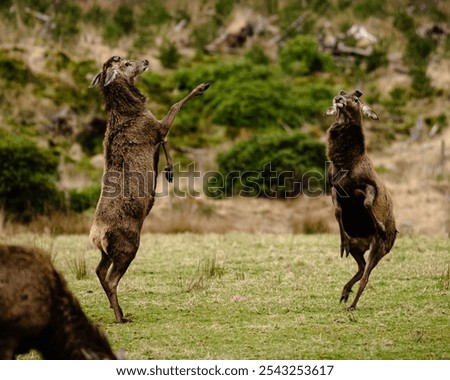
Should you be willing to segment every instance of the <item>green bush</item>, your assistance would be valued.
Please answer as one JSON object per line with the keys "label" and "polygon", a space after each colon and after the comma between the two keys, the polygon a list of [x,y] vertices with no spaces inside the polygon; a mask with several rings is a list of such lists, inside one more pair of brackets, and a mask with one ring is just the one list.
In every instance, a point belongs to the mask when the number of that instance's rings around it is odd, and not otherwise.
{"label": "green bush", "polygon": [[262,10],[265,14],[270,15],[277,14],[279,7],[279,0],[264,0],[263,4],[263,8]]}
{"label": "green bush", "polygon": [[159,54],[159,58],[162,65],[166,68],[176,68],[181,57],[175,44],[169,41],[167,41],[161,45]]}
{"label": "green bush", "polygon": [[215,5],[215,11],[216,15],[220,17],[224,17],[229,15],[233,9],[235,2],[235,0],[216,0]]}
{"label": "green bush", "polygon": [[384,16],[386,7],[385,0],[361,0],[354,5],[353,10],[355,15],[360,18],[365,19],[371,16]]}
{"label": "green bush", "polygon": [[145,4],[141,14],[139,18],[139,23],[142,27],[146,27],[152,25],[160,25],[170,21],[172,17],[166,8],[161,0],[153,0],[145,2]]}
{"label": "green bush", "polygon": [[247,60],[256,65],[264,65],[269,64],[269,59],[265,53],[263,48],[259,45],[255,45],[250,48],[250,49],[246,51],[244,55]]}
{"label": "green bush", "polygon": [[412,84],[411,86],[413,90],[415,95],[420,98],[420,97],[424,97],[431,96],[434,91],[430,79],[427,75],[425,69],[419,67],[415,67],[411,69],[410,68],[409,73],[412,78]]}
{"label": "green bush", "polygon": [[218,155],[219,171],[211,173],[205,192],[212,197],[227,197],[235,195],[254,197],[283,198],[295,197],[300,194],[318,194],[324,186],[325,148],[322,143],[308,135],[297,132],[289,134],[281,132],[273,134],[262,134],[236,144],[227,152]]}
{"label": "green bush", "polygon": [[197,54],[201,56],[205,50],[205,46],[212,41],[216,37],[219,26],[217,22],[211,19],[211,20],[205,22],[197,25],[194,27],[191,33],[192,44],[193,44],[196,50]]}
{"label": "green bush", "polygon": [[281,50],[279,56],[281,68],[288,74],[297,75],[305,75],[321,71],[326,71],[332,69],[333,65],[332,57],[328,54],[319,51],[319,47],[317,42],[315,39],[305,35],[300,35],[290,40]]}
{"label": "green bush", "polygon": [[62,194],[56,190],[56,183],[58,160],[57,156],[51,151],[39,147],[31,141],[22,137],[2,133],[0,140],[0,202],[7,217],[15,221],[28,222],[37,215],[49,213],[61,207],[63,203]]}
{"label": "green bush", "polygon": [[298,107],[300,113],[299,117],[301,123],[314,121],[314,119],[321,118],[324,111],[329,107],[336,92],[335,88],[323,83],[312,83],[295,86],[290,94],[290,101]]}
{"label": "green bush", "polygon": [[435,42],[429,37],[422,37],[417,34],[414,19],[408,15],[401,13],[396,13],[394,20],[394,26],[398,29],[402,31],[407,39],[407,43],[403,57],[403,61],[409,69],[409,74],[412,79],[412,86],[413,94],[418,97],[431,96],[434,92],[432,87],[430,78],[427,76],[426,72],[431,53],[435,50],[436,46]]}
{"label": "green bush", "polygon": [[55,26],[52,32],[53,37],[57,40],[63,41],[64,42],[73,38],[78,35],[80,30],[78,24],[82,14],[80,6],[76,2],[72,1],[65,1],[56,3],[55,10],[55,19],[54,17]]}
{"label": "green bush", "polygon": [[408,101],[408,94],[406,88],[395,86],[389,93],[389,98],[384,101],[383,104],[390,113],[396,115],[400,114],[406,105]]}
{"label": "green bush", "polygon": [[5,85],[11,85],[13,84],[24,85],[33,79],[33,75],[31,71],[24,62],[9,57],[6,52],[0,51],[0,83],[3,83]]}
{"label": "green bush", "polygon": [[415,31],[415,26],[413,18],[407,14],[401,11],[399,11],[394,15],[394,19],[393,24],[397,29],[404,33],[414,33]]}
{"label": "green bush", "polygon": [[371,72],[375,70],[380,67],[384,67],[388,65],[389,62],[387,56],[387,51],[388,51],[387,47],[382,44],[378,44],[380,45],[375,46],[371,55],[366,58],[366,70],[367,72]]}
{"label": "green bush", "polygon": [[[212,83],[211,87],[202,100],[205,115],[216,124],[228,127],[228,132],[233,135],[240,128],[263,128],[278,127],[284,124],[295,127],[320,115],[329,105],[334,95],[334,89],[327,85],[319,83],[294,83],[286,78],[277,68],[267,65],[255,65],[248,62],[221,64],[195,65],[190,68],[177,71],[173,76],[173,80],[178,88],[184,91],[188,91],[201,82],[208,81]],[[182,112],[189,112],[186,107]]]}
{"label": "green bush", "polygon": [[111,20],[104,24],[102,35],[104,42],[110,45],[111,46],[116,46],[119,40],[122,36],[123,34],[119,26],[116,24]]}
{"label": "green bush", "polygon": [[338,10],[342,11],[346,9],[352,4],[352,0],[338,0],[337,2],[337,6]]}
{"label": "green bush", "polygon": [[125,4],[121,4],[117,9],[112,18],[104,24],[103,33],[103,37],[104,41],[113,46],[117,44],[118,40],[122,37],[131,33],[134,31],[135,19],[133,8]]}
{"label": "green bush", "polygon": [[113,17],[113,21],[117,24],[123,33],[124,34],[130,34],[134,29],[134,13],[133,8],[125,4],[121,4],[118,8],[116,12]]}
{"label": "green bush", "polygon": [[421,37],[415,33],[410,35],[407,43],[404,56],[404,60],[406,64],[410,67],[419,67],[426,68],[428,63],[430,54],[432,53],[435,48],[435,43],[431,38],[427,37]]}
{"label": "green bush", "polygon": [[229,80],[216,84],[215,88],[211,88],[211,94],[212,100],[207,108],[214,123],[234,128],[266,128],[284,123],[294,126],[298,125],[299,121],[300,110],[292,100],[289,86],[274,78],[245,80],[239,76],[237,77],[230,77]]}
{"label": "green bush", "polygon": [[93,25],[97,25],[106,23],[107,17],[107,13],[103,8],[96,4],[95,4],[91,6],[91,8],[85,13],[84,17],[84,21]]}
{"label": "green bush", "polygon": [[79,213],[91,208],[94,208],[96,205],[100,196],[101,191],[101,187],[98,185],[93,185],[81,190],[76,190],[74,189],[69,191],[69,204],[70,210],[74,211]]}

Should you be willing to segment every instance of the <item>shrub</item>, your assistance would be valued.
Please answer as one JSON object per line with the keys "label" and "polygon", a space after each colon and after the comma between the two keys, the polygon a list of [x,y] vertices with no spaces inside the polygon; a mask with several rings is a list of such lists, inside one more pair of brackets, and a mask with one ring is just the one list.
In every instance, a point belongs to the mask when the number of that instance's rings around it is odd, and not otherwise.
{"label": "shrub", "polygon": [[280,61],[280,65],[286,73],[294,75],[306,75],[314,72],[330,70],[333,66],[333,62],[331,56],[328,54],[320,52],[318,44],[316,40],[308,36],[300,35],[291,40],[281,49],[279,57]]}
{"label": "shrub", "polygon": [[58,2],[55,10],[55,26],[52,32],[54,38],[58,40],[64,41],[69,40],[79,34],[79,28],[78,23],[81,17],[81,8],[76,2],[72,1],[66,1],[62,2]]}
{"label": "shrub", "polygon": [[169,41],[167,41],[161,45],[160,49],[159,58],[162,65],[167,68],[176,68],[181,57],[175,44]]}
{"label": "shrub", "polygon": [[435,44],[431,38],[427,37],[421,37],[416,34],[414,34],[409,37],[406,48],[404,56],[405,63],[410,67],[412,66],[419,67],[426,67],[428,63],[429,57],[435,47]]}
{"label": "shrub", "polygon": [[[346,9],[352,4],[352,0],[338,0],[337,3],[337,8],[341,11],[345,10]],[[347,27],[346,31],[348,29]]]}
{"label": "shrub", "polygon": [[228,16],[231,12],[233,9],[235,1],[233,0],[216,0],[215,5],[215,14],[221,17]]}
{"label": "shrub", "polygon": [[119,28],[123,34],[130,34],[134,29],[134,14],[133,9],[129,6],[125,4],[121,4],[116,11],[113,17],[114,22]]}
{"label": "shrub", "polygon": [[57,157],[52,151],[38,147],[35,143],[22,137],[2,133],[0,140],[0,203],[5,211],[7,217],[19,222],[28,222],[39,214],[47,214],[61,207],[63,203],[61,193],[56,190],[56,182],[58,161]]}
{"label": "shrub", "polygon": [[263,48],[259,45],[255,45],[245,52],[245,58],[249,60],[252,63],[258,65],[264,65],[269,64],[269,59],[265,53]]}
{"label": "shrub", "polygon": [[323,110],[327,109],[336,92],[334,88],[328,85],[321,83],[313,83],[307,84],[306,84],[296,86],[292,88],[292,92],[290,92],[290,102],[294,103],[299,108],[299,118],[300,122],[309,122],[318,117],[322,118]]}
{"label": "shrub", "polygon": [[371,16],[384,16],[386,7],[385,4],[385,0],[363,0],[354,5],[353,10],[356,16],[361,17],[359,18],[365,19]]}
{"label": "shrub", "polygon": [[403,108],[407,103],[408,99],[407,96],[407,92],[405,88],[400,87],[396,86],[389,93],[389,98],[382,103],[391,114],[399,114],[402,112]]}
{"label": "shrub", "polygon": [[382,44],[379,44],[379,45],[375,47],[371,55],[366,58],[366,71],[369,72],[373,71],[380,67],[387,66],[388,64],[387,51],[387,47]]}
{"label": "shrub", "polygon": [[154,0],[150,1],[146,1],[143,10],[139,18],[139,23],[142,27],[146,27],[150,25],[160,25],[170,21],[172,17],[166,8],[161,0]]}
{"label": "shrub", "polygon": [[264,10],[265,14],[270,15],[276,14],[279,8],[279,1],[277,0],[265,0],[263,3],[263,8],[264,6],[263,12]]}
{"label": "shrub", "polygon": [[93,185],[86,188],[79,190],[74,189],[69,191],[69,206],[71,210],[79,213],[91,208],[94,208],[96,205],[100,196],[101,190],[100,185]]}
{"label": "shrub", "polygon": [[28,83],[33,77],[33,75],[29,68],[23,62],[13,58],[10,58],[7,54],[0,50],[0,82],[9,85],[15,83],[19,85],[24,85]]}
{"label": "shrub", "polygon": [[209,21],[196,25],[191,32],[191,36],[192,42],[196,50],[197,54],[201,56],[205,50],[205,46],[213,40],[217,34],[218,28],[218,23],[214,20],[209,20]]}
{"label": "shrub", "polygon": [[216,85],[215,91],[210,92],[213,100],[207,107],[214,123],[234,128],[266,128],[284,123],[291,125],[297,125],[299,121],[300,110],[291,100],[289,93],[290,89],[289,86],[274,78],[245,80],[238,76]]}
{"label": "shrub", "polygon": [[404,33],[414,33],[415,29],[414,21],[412,17],[407,14],[403,12],[397,12],[394,16],[394,18],[393,25],[399,30]]}
{"label": "shrub", "polygon": [[412,78],[412,84],[411,86],[416,96],[419,97],[429,96],[433,94],[433,89],[430,78],[427,75],[425,70],[421,68],[415,67],[411,69],[410,68],[409,73]]}
{"label": "shrub", "polygon": [[[276,68],[266,65],[255,65],[248,62],[223,64],[195,65],[190,68],[177,71],[172,79],[179,88],[186,91],[203,81],[211,81],[212,85],[207,94],[202,100],[204,113],[216,124],[228,127],[228,132],[234,135],[238,128],[252,128],[257,129],[275,127],[285,124],[294,127],[319,115],[327,108],[334,95],[334,89],[327,85],[319,83],[313,83],[295,84],[290,81]],[[191,112],[187,108],[182,112]]]}
{"label": "shrub", "polygon": [[[209,179],[206,193],[213,197],[238,195],[254,197],[287,198],[296,196],[301,193],[316,192],[323,188],[324,184],[325,148],[321,142],[308,135],[297,132],[289,134],[278,132],[279,133],[257,135],[247,140],[239,142],[228,151],[219,155],[218,160],[219,171],[213,174]],[[308,180],[311,186],[307,187]]]}
{"label": "shrub", "polygon": [[91,6],[91,8],[85,13],[84,17],[84,21],[91,24],[95,25],[104,24],[106,21],[107,17],[107,13],[103,8],[96,4],[95,4]]}

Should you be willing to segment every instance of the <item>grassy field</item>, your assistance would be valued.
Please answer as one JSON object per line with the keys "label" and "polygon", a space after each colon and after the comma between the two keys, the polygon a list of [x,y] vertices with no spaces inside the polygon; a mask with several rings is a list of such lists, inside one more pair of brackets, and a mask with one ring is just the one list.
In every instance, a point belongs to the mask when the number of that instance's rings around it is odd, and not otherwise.
{"label": "grassy field", "polygon": [[[373,273],[356,311],[350,313],[339,301],[342,287],[357,269],[353,258],[340,259],[337,235],[265,235],[230,233],[225,235],[205,234],[143,235],[138,255],[119,286],[119,299],[126,315],[133,322],[121,325],[115,324],[112,311],[94,273],[100,254],[89,247],[86,236],[64,236],[50,237],[26,234],[2,238],[3,243],[21,243],[34,245],[51,251],[56,265],[65,275],[70,287],[79,299],[86,313],[106,331],[115,350],[124,347],[129,359],[450,359],[450,292],[449,288],[450,240],[444,237],[400,237],[392,252],[382,260]],[[35,353],[22,358],[38,358]],[[83,263],[87,273],[83,277]]]}

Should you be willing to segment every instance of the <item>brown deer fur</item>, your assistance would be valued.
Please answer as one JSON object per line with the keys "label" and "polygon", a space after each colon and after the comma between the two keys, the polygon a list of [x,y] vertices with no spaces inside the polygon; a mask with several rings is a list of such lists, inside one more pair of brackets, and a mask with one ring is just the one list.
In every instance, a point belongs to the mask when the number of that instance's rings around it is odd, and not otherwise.
{"label": "brown deer fur", "polygon": [[105,62],[102,69],[92,81],[91,86],[98,86],[104,99],[107,118],[107,128],[104,140],[104,153],[105,163],[101,196],[97,205],[89,238],[101,252],[101,259],[96,269],[96,273],[114,311],[116,322],[126,322],[117,298],[117,286],[136,254],[139,246],[141,228],[144,220],[153,206],[156,184],[160,146],[164,145],[171,126],[177,114],[185,103],[196,96],[200,95],[209,87],[208,83],[200,84],[184,98],[172,106],[164,118],[160,121],[147,109],[145,96],[136,88],[134,83],[137,77],[148,69],[148,60],[131,61],[115,56]]}
{"label": "brown deer fur", "polygon": [[64,278],[54,268],[48,254],[35,248],[16,246],[0,245],[0,359],[14,359],[16,355],[27,352],[31,349],[39,350],[45,359],[116,359],[106,338],[100,330],[93,324],[89,320],[82,310],[77,300],[68,289]]}
{"label": "brown deer fur", "polygon": [[[342,292],[341,301],[347,301],[353,285],[360,280],[359,288],[349,310],[355,309],[359,299],[368,281],[371,272],[378,263],[391,249],[395,241],[397,233],[394,219],[392,199],[386,187],[376,172],[371,161],[366,153],[365,142],[361,122],[361,114],[378,120],[377,115],[366,105],[361,102],[362,93],[357,90],[349,95],[342,90],[333,100],[333,106],[326,111],[325,115],[336,116],[336,120],[328,130],[327,156],[331,163],[328,174],[332,198],[335,210],[335,216],[339,225],[341,240],[340,252],[342,257],[344,252],[352,255],[358,265],[358,271],[344,287]],[[365,252],[370,249],[367,262],[364,257]]]}

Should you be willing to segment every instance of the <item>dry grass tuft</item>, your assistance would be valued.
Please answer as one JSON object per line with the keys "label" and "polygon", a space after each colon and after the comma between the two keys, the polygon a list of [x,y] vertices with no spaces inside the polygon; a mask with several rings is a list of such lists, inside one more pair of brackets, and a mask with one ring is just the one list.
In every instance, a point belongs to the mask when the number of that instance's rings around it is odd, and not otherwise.
{"label": "dry grass tuft", "polygon": [[87,277],[87,269],[85,256],[84,252],[82,252],[72,257],[69,263],[69,267],[70,271],[74,274],[77,280],[79,280],[83,279]]}
{"label": "dry grass tuft", "polygon": [[214,254],[209,257],[200,261],[196,272],[189,284],[186,292],[190,292],[194,290],[204,289],[207,285],[208,280],[215,278],[221,278],[224,273],[224,268],[223,263],[218,260],[217,255],[218,254]]}

